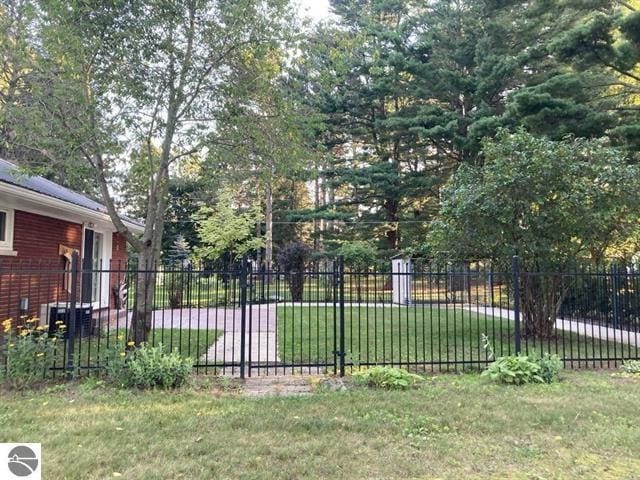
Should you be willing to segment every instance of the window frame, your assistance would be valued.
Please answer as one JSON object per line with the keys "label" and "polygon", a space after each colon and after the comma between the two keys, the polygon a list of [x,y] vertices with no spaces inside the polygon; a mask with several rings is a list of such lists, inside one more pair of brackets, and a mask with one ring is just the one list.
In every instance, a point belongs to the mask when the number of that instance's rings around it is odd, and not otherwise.
{"label": "window frame", "polygon": [[13,251],[14,237],[14,219],[15,211],[12,209],[4,208],[0,208],[0,212],[5,213],[5,240],[0,242],[0,255],[6,255],[15,256],[16,252]]}

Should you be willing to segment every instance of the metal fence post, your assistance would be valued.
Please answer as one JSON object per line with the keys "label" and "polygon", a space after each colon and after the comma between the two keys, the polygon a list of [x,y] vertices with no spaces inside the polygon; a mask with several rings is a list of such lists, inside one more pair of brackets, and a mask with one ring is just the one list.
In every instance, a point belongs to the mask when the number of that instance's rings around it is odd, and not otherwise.
{"label": "metal fence post", "polygon": [[514,322],[515,344],[515,353],[517,354],[521,353],[521,335],[520,300],[520,280],[519,259],[517,255],[512,257],[513,292],[514,300]]}
{"label": "metal fence post", "polygon": [[337,303],[339,300],[338,290],[340,282],[339,269],[338,262],[333,261],[332,267],[333,271],[333,278],[332,293],[333,331],[334,347],[333,352],[334,372],[337,376],[339,366],[338,361],[339,349],[338,326],[338,316],[337,314],[339,307]]}
{"label": "metal fence post", "polygon": [[240,376],[243,380],[245,377],[245,364],[246,342],[246,316],[247,294],[247,257],[246,255],[242,257],[240,276],[240,292],[241,314],[241,328],[240,351]]}
{"label": "metal fence post", "polygon": [[344,377],[345,373],[345,307],[344,266],[344,257],[340,255],[339,260],[339,341],[340,349],[339,353],[340,371],[340,377]]}
{"label": "metal fence post", "polygon": [[69,312],[67,330],[66,366],[66,375],[68,380],[72,379],[74,375],[74,349],[77,320],[77,307],[78,289],[79,273],[78,269],[79,263],[79,255],[77,251],[72,252],[71,271],[71,284],[69,304]]}
{"label": "metal fence post", "polygon": [[611,301],[612,305],[613,325],[614,329],[618,327],[620,322],[619,295],[619,266],[615,263],[611,265],[612,289],[612,294]]}

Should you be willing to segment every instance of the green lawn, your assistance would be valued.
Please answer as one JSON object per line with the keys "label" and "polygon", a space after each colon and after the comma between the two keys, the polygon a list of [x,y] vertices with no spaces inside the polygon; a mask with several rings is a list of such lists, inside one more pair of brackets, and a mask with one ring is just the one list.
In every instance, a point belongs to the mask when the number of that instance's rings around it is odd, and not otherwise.
{"label": "green lawn", "polygon": [[[166,349],[171,350],[177,349],[183,357],[190,357],[197,360],[203,356],[211,345],[224,333],[216,330],[174,329],[153,329],[150,334],[149,343],[156,345],[162,343]],[[74,344],[76,363],[84,367],[98,365],[101,356],[109,346],[114,344],[120,336],[121,341],[126,341],[126,331],[122,329],[115,329],[107,333],[103,333],[99,335],[79,338]],[[61,359],[64,352],[60,351]],[[57,362],[56,367],[62,364]]]}
{"label": "green lawn", "polygon": [[640,471],[638,413],[640,378],[613,378],[609,372],[564,372],[561,384],[512,387],[490,384],[475,375],[443,375],[428,381],[426,386],[412,391],[399,392],[352,389],[342,392],[320,392],[308,397],[248,399],[207,386],[178,392],[116,390],[88,383],[54,386],[47,391],[19,393],[0,392],[0,442],[42,442],[44,479],[90,480],[120,478],[131,480],[177,479],[204,480],[219,478],[263,479],[467,478],[480,479],[634,479]]}
{"label": "green lawn", "polygon": [[[219,274],[206,277],[195,274],[185,274],[181,282],[183,305],[187,307],[208,307],[229,305],[238,302],[240,297],[240,285],[237,277],[225,283]],[[483,287],[475,286],[470,290],[471,299],[467,297],[464,292],[459,291],[455,292],[447,291],[444,285],[437,286],[433,282],[418,278],[413,285],[413,298],[420,301],[431,302],[456,302],[491,303],[508,306],[505,286],[496,285],[492,294]],[[362,277],[359,283],[353,275],[345,275],[344,297],[346,302],[392,302],[392,291],[385,275]],[[292,301],[289,287],[284,277],[272,278],[271,283],[263,282],[263,276],[250,279],[247,296],[256,301],[262,298]],[[316,275],[312,278],[306,278],[303,295],[303,302],[330,302],[337,296],[332,277],[328,275]],[[167,275],[159,278],[155,293],[154,308],[169,308],[171,278]],[[133,290],[129,295],[130,301],[133,302]]]}
{"label": "green lawn", "polygon": [[[402,365],[418,363],[465,362],[471,362],[463,365],[476,365],[488,359],[482,340],[482,334],[487,333],[497,356],[515,354],[513,322],[473,312],[459,308],[453,309],[424,306],[412,307],[345,307],[345,349],[347,353],[347,362],[360,363],[392,363]],[[278,326],[278,344],[280,359],[287,363],[311,363],[316,362],[332,364],[334,358],[332,352],[338,349],[334,334],[334,309],[330,307],[289,306],[277,308]],[[607,357],[607,346],[613,357],[614,343],[560,331],[555,339],[544,342],[530,342],[523,340],[523,350],[538,354],[545,352],[557,353],[561,356],[585,359]],[[607,366],[606,362],[588,362],[586,366]],[[615,345],[617,356],[621,354],[621,345]],[[580,362],[574,362],[572,366],[579,366]]]}

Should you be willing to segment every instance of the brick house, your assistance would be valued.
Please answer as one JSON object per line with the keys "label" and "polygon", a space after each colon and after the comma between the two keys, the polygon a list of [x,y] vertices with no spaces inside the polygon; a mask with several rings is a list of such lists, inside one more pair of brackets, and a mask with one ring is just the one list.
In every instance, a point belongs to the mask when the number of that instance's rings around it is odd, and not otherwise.
{"label": "brick house", "polygon": [[[78,253],[82,270],[94,270],[89,274],[80,275],[79,298],[83,305],[91,305],[93,313],[112,308],[117,300],[113,289],[123,282],[126,259],[126,243],[124,237],[117,232],[104,206],[86,196],[73,191],[38,176],[26,176],[13,164],[0,158],[0,320],[26,314],[40,316],[47,311],[47,306],[56,302],[67,302],[71,290],[69,269],[73,251]],[[144,227],[141,223],[123,216],[124,224],[136,233],[141,233]]]}

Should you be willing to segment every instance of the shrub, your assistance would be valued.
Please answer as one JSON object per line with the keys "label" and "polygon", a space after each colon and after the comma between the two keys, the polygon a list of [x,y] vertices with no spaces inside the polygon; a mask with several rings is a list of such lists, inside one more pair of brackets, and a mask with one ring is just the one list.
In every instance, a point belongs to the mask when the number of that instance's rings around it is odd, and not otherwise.
{"label": "shrub", "polygon": [[360,370],[352,374],[352,378],[356,384],[363,385],[375,388],[398,389],[404,390],[416,385],[424,380],[422,377],[399,368],[378,366],[372,368]]}
{"label": "shrub", "polygon": [[292,242],[282,247],[279,252],[277,258],[277,262],[280,267],[287,275],[291,295],[293,301],[302,301],[304,288],[304,270],[312,250],[305,244],[301,242]]}
{"label": "shrub", "polygon": [[365,276],[371,266],[375,265],[377,252],[375,246],[371,243],[366,241],[356,240],[357,241],[345,242],[338,249],[338,254],[344,257],[345,264],[353,269],[355,273],[356,294],[356,298],[358,302],[362,301],[362,277]]}
{"label": "shrub", "polygon": [[35,318],[21,317],[25,324],[13,329],[11,318],[2,322],[4,337],[4,341],[0,343],[0,379],[15,388],[22,388],[44,379],[49,368],[51,368],[58,357],[60,341],[65,325],[60,321],[58,331],[50,336],[48,332],[48,325],[39,325],[39,320]]}
{"label": "shrub", "polygon": [[539,359],[535,359],[526,355],[521,354],[516,356],[507,356],[497,358],[482,374],[482,376],[487,376],[493,380],[502,383],[519,385],[529,383],[551,383],[557,379],[559,370],[562,366],[560,359],[557,355],[551,355],[547,354]]}
{"label": "shrub", "polygon": [[559,356],[555,354],[551,355],[548,353],[536,361],[540,367],[539,375],[545,381],[543,382],[549,384],[558,380],[558,375],[563,366],[562,362]]}
{"label": "shrub", "polygon": [[525,355],[498,357],[482,374],[482,376],[487,376],[493,380],[502,383],[513,384],[518,385],[528,383],[543,383],[544,381],[540,373],[541,368],[538,363],[534,361]]}
{"label": "shrub", "polygon": [[177,351],[165,352],[162,343],[155,347],[147,344],[142,344],[136,348],[126,349],[133,346],[132,341],[125,346],[122,342],[118,342],[108,350],[106,361],[106,371],[108,378],[121,386],[127,387],[150,388],[154,387],[165,388],[178,388],[185,383],[191,371],[193,364],[193,359],[181,357]]}
{"label": "shrub", "polygon": [[620,367],[625,373],[632,374],[640,374],[640,360],[627,360],[623,362],[623,363]]}

